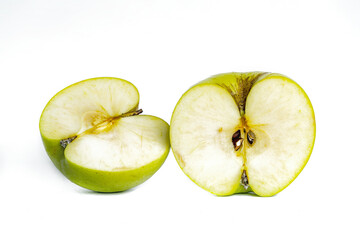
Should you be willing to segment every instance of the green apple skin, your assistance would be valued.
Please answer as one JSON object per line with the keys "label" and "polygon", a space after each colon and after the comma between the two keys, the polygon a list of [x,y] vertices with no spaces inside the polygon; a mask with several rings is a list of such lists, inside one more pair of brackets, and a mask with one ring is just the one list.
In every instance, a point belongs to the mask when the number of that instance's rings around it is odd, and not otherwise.
{"label": "green apple skin", "polygon": [[[210,84],[211,85],[218,85],[226,89],[231,95],[235,101],[238,105],[245,104],[246,98],[250,91],[253,86],[260,81],[275,77],[285,80],[297,85],[302,91],[304,95],[307,99],[308,103],[312,110],[313,121],[314,131],[314,138],[311,149],[304,164],[300,170],[295,174],[293,179],[285,186],[281,188],[277,191],[270,194],[254,191],[251,187],[251,183],[246,190],[241,184],[237,189],[225,194],[218,194],[213,192],[209,189],[207,189],[200,185],[196,182],[183,170],[180,157],[172,147],[173,154],[179,166],[185,175],[189,177],[191,181],[200,187],[213,194],[219,196],[227,196],[239,193],[246,193],[253,192],[257,195],[263,197],[269,197],[273,196],[277,194],[283,190],[293,182],[303,169],[306,165],[310,157],[315,143],[316,129],[315,115],[312,104],[305,91],[294,81],[283,74],[257,71],[253,72],[231,72],[214,75],[191,86],[181,97],[175,107],[172,116],[173,117],[176,108],[181,101],[184,96],[192,89],[197,86]],[[172,139],[171,128],[170,128],[170,144]],[[241,117],[244,115],[244,111],[240,110]],[[239,79],[241,79],[242,86],[239,86]],[[243,88],[242,92],[238,91],[239,87]]]}
{"label": "green apple skin", "polygon": [[[139,168],[119,171],[103,171],[85,168],[67,160],[64,154],[64,148],[59,144],[59,140],[54,140],[48,139],[41,135],[44,147],[48,155],[56,167],[72,182],[80,186],[97,192],[118,192],[127,190],[136,186],[144,182],[157,172],[164,162],[168,155],[170,148],[170,144],[168,145],[167,150],[161,157]],[[164,120],[163,122],[169,126]]]}

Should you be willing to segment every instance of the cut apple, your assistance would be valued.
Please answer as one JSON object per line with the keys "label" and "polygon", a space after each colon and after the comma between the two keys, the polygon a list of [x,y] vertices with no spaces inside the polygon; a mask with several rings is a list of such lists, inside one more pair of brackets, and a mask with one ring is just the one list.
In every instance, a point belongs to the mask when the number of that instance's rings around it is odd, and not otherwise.
{"label": "cut apple", "polygon": [[82,81],[65,88],[53,97],[46,106],[40,118],[40,131],[46,151],[57,168],[71,181],[85,188],[101,192],[114,192],[126,190],[142,183],[152,176],[161,167],[167,156],[170,148],[168,136],[169,126],[166,122],[157,117],[146,115],[141,115],[142,109],[138,110],[139,96],[138,92],[134,85],[122,79],[114,78],[95,78]]}
{"label": "cut apple", "polygon": [[256,72],[249,73],[227,73],[214,76],[199,83],[188,90],[181,98],[176,106],[171,119],[170,128],[170,141],[174,155],[183,172],[199,186],[216,195],[230,195],[235,193],[252,191],[261,196],[272,196],[286,188],[297,176],[306,164],[311,154],[315,138],[315,121],[314,112],[310,101],[303,89],[291,79],[279,74]]}

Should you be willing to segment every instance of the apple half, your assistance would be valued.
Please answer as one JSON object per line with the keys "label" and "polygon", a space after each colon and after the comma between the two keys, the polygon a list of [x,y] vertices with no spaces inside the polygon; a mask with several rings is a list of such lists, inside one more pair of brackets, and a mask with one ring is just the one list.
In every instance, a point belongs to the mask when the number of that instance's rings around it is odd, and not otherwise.
{"label": "apple half", "polygon": [[57,93],[48,103],[42,113],[40,120],[40,133],[47,153],[57,168],[71,181],[85,188],[100,192],[116,192],[126,190],[142,183],[152,176],[161,166],[167,157],[170,148],[169,139],[169,126],[166,122],[159,118],[147,115],[139,115],[143,110],[138,110],[139,94],[135,86],[129,82],[123,79],[103,77],[85,80],[74,84]]}
{"label": "apple half", "polygon": [[296,83],[284,75],[264,72],[250,72],[246,73],[228,73],[216,75],[205,80],[190,88],[179,100],[174,110],[170,124],[170,141],[174,155],[180,167],[187,176],[202,188],[216,195],[229,195],[237,193],[251,191],[260,196],[273,196],[287,187],[298,175],[302,170],[310,157],[315,139],[315,118],[312,104],[303,89]]}

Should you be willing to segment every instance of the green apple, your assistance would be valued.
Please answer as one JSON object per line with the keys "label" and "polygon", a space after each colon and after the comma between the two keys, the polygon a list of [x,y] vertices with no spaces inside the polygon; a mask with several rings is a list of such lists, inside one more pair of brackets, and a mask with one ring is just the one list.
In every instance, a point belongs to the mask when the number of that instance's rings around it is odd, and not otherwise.
{"label": "green apple", "polygon": [[185,174],[199,186],[216,195],[230,195],[236,193],[252,191],[260,196],[272,196],[286,188],[298,175],[307,163],[312,151],[315,139],[315,117],[311,102],[302,88],[296,83],[284,75],[264,72],[251,72],[247,73],[228,73],[216,75],[196,84],[185,93],[178,102],[174,110],[170,124],[170,141],[174,155],[179,165]]}
{"label": "green apple", "polygon": [[105,77],[85,80],[74,84],[57,93],[48,103],[42,113],[40,120],[40,133],[47,153],[57,168],[71,181],[85,188],[100,192],[116,192],[126,190],[142,183],[152,176],[161,166],[167,157],[170,148],[169,139],[169,125],[161,119],[150,115],[139,115],[143,110],[138,110],[139,94],[135,86],[129,82],[122,79]]}

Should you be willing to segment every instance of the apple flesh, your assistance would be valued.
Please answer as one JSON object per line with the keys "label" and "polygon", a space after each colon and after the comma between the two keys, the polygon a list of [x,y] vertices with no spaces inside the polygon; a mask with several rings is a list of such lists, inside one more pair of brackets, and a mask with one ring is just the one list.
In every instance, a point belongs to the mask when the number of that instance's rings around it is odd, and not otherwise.
{"label": "apple flesh", "polygon": [[216,195],[230,195],[236,193],[252,191],[260,196],[271,196],[277,194],[285,188],[295,179],[305,166],[311,154],[315,139],[315,120],[314,113],[310,100],[302,88],[292,80],[281,74],[258,72],[248,73],[229,73],[216,75],[197,84],[184,93],[174,109],[170,125],[170,141],[174,155],[180,167],[187,176],[202,188]]}
{"label": "apple flesh", "polygon": [[161,166],[167,157],[170,148],[169,139],[169,125],[161,119],[150,115],[140,115],[142,109],[138,110],[139,94],[135,86],[126,80],[115,78],[93,78],[76,83],[59,92],[51,99],[44,109],[40,119],[40,133],[47,153],[55,165],[68,179],[82,187],[99,192],[116,192],[126,190],[142,183],[152,176]]}

